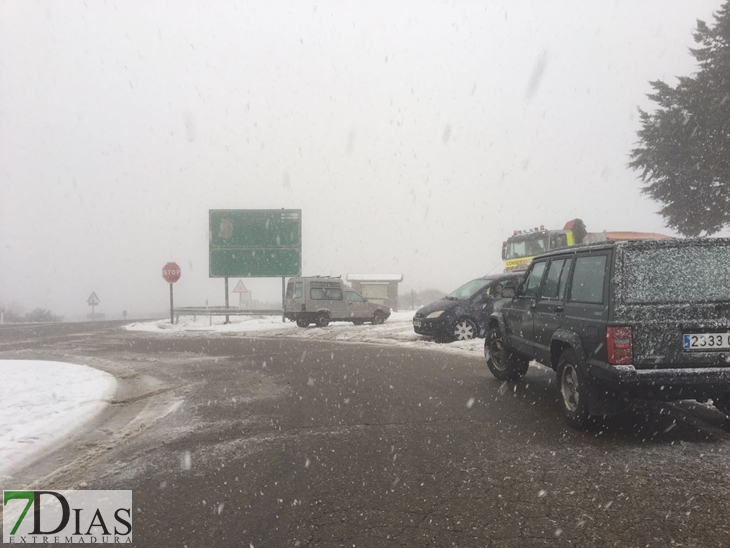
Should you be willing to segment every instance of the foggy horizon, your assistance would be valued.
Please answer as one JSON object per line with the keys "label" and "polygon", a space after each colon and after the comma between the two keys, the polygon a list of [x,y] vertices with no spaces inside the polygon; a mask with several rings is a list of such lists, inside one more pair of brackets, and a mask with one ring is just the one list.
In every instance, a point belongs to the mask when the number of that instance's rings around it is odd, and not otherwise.
{"label": "foggy horizon", "polygon": [[[640,124],[637,107],[651,109],[649,80],[673,82],[696,69],[689,52],[697,18],[709,22],[720,1],[577,2],[555,2],[549,14],[539,2],[439,3],[274,2],[264,5],[173,3],[3,3],[0,23],[0,213],[0,306],[16,302],[27,311],[41,307],[71,318],[90,312],[85,300],[95,290],[108,320],[167,310],[169,293],[160,271],[169,260],[179,263],[183,273],[174,290],[179,306],[221,305],[224,300],[223,279],[208,279],[208,210],[213,209],[302,209],[303,274],[402,273],[401,293],[432,288],[447,292],[476,277],[502,270],[501,244],[515,229],[558,228],[578,216],[590,231],[623,230],[676,234],[664,226],[656,204],[641,194],[637,174],[626,166]],[[243,279],[257,301],[280,301],[282,280]]]}

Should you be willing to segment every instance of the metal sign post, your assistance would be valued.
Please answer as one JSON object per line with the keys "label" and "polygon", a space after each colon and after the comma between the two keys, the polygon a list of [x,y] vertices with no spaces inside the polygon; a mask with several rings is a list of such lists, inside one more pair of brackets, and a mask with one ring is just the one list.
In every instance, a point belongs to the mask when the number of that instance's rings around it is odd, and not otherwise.
{"label": "metal sign post", "polygon": [[[225,308],[228,309],[229,307],[229,294],[228,277],[225,277]],[[228,314],[227,316],[226,314],[225,320],[225,324],[229,324],[230,323]]]}
{"label": "metal sign post", "polygon": [[170,299],[170,314],[171,324],[174,324],[173,288],[173,284],[179,280],[181,275],[181,269],[175,262],[168,262],[162,269],[163,278],[169,283]]}

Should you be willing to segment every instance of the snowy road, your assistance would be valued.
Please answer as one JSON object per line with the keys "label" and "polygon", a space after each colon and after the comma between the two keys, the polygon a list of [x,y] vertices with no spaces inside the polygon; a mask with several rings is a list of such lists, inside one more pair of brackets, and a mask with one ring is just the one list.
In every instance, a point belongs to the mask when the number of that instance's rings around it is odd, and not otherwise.
{"label": "snowy road", "polygon": [[223,317],[215,317],[211,320],[207,317],[181,317],[178,324],[171,325],[169,320],[162,320],[129,324],[124,327],[130,331],[179,336],[212,335],[248,335],[262,337],[282,337],[299,339],[391,345],[417,349],[425,349],[443,352],[472,355],[483,355],[484,339],[454,342],[447,344],[437,343],[414,332],[412,324],[414,311],[400,311],[393,313],[383,325],[372,325],[368,324],[356,326],[349,322],[334,322],[325,328],[319,328],[312,325],[307,328],[298,328],[295,323],[289,321],[282,323],[280,316],[248,317],[231,317],[231,323],[226,325]]}
{"label": "snowy road", "polygon": [[[114,374],[121,382],[110,419],[70,447],[5,482],[11,488],[32,484],[40,488],[132,489],[139,517],[134,540],[141,546],[514,546],[725,546],[730,544],[730,528],[721,517],[730,511],[730,437],[719,414],[707,407],[659,406],[639,407],[583,433],[564,427],[556,399],[553,373],[533,368],[521,384],[500,384],[486,373],[480,352],[443,350],[397,344],[366,345],[286,336],[257,338],[238,333],[167,336],[97,326],[95,332],[39,330],[30,338],[0,330],[0,359],[78,360]],[[129,382],[141,383],[136,392],[130,392]]]}

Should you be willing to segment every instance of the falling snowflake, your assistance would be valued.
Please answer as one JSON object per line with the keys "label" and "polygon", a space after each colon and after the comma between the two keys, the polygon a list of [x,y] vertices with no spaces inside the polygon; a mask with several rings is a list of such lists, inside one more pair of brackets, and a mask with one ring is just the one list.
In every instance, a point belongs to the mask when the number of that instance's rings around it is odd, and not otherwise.
{"label": "falling snowflake", "polygon": [[190,451],[185,451],[181,457],[181,469],[184,470],[190,470],[191,466],[191,456]]}

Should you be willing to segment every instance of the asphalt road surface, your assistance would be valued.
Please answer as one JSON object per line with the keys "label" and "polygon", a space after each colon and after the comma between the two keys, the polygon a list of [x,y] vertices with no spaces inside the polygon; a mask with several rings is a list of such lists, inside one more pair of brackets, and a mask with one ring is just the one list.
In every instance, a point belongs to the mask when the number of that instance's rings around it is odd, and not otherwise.
{"label": "asphalt road surface", "polygon": [[0,358],[46,359],[88,364],[116,375],[120,383],[114,402],[87,433],[7,480],[5,488],[133,489],[135,546],[156,547],[369,547],[410,546],[457,547],[514,546],[730,546],[729,434],[722,415],[705,405],[639,405],[582,433],[566,427],[561,419],[552,372],[533,367],[523,382],[502,384],[489,375],[482,359],[407,348],[214,335],[183,337],[127,333],[114,324],[64,324],[27,329],[0,329]]}

